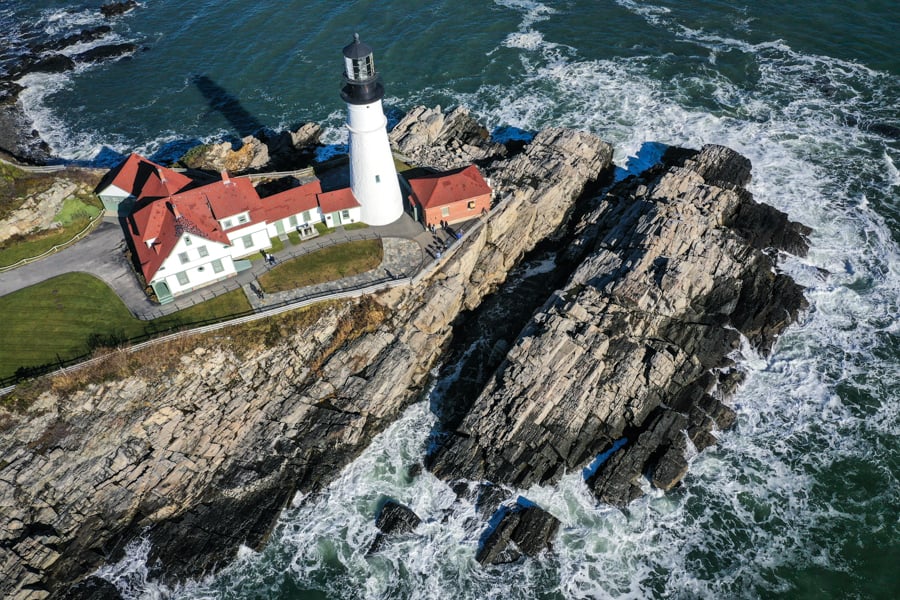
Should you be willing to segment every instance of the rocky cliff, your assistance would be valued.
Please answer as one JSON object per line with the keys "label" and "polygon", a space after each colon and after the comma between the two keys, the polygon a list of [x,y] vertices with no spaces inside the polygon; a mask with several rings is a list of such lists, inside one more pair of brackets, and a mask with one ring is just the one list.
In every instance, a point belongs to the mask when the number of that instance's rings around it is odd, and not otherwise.
{"label": "rocky cliff", "polygon": [[[191,342],[189,348],[153,348],[136,355],[114,354],[104,382],[68,389],[59,381],[42,383],[48,389],[3,399],[0,423],[0,596],[16,598],[56,597],[103,562],[118,557],[127,541],[143,535],[154,543],[149,562],[170,579],[198,575],[230,560],[239,544],[260,545],[283,506],[299,491],[312,491],[325,484],[421,392],[461,310],[472,307],[504,279],[509,268],[539,240],[556,232],[585,188],[610,165],[611,148],[593,135],[565,130],[550,130],[540,133],[522,154],[489,166],[499,204],[484,227],[455,246],[431,276],[412,288],[400,288],[360,303],[335,304]],[[174,357],[160,363],[158,353]]]}
{"label": "rocky cliff", "polygon": [[742,378],[731,358],[744,339],[761,354],[769,351],[776,337],[806,305],[801,289],[788,277],[777,272],[775,259],[779,250],[804,253],[809,230],[771,207],[756,203],[745,187],[750,179],[750,161],[725,147],[708,146],[698,153],[681,153],[672,164],[656,167],[641,179],[631,178],[615,188],[581,224],[581,235],[571,248],[572,253],[589,252],[563,289],[556,292],[530,322],[457,429],[432,458],[432,470],[443,478],[484,480],[522,488],[557,480],[563,473],[591,465],[588,483],[599,499],[621,507],[643,493],[644,481],[665,491],[676,485],[687,471],[687,446],[703,449],[716,441],[712,432],[730,426],[734,412],[723,402]]}

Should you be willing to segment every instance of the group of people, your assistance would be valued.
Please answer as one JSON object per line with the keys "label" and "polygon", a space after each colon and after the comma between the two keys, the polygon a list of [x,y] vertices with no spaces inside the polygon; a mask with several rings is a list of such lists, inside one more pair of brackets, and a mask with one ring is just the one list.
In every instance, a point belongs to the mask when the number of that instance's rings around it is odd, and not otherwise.
{"label": "group of people", "polygon": [[433,241],[427,245],[427,252],[434,258],[441,258],[444,250],[450,247],[453,241],[461,239],[462,233],[451,228],[448,222],[441,220],[439,225],[441,230],[449,237],[446,240],[438,235],[438,227],[434,224],[430,224],[426,227],[432,233]]}
{"label": "group of people", "polygon": [[267,264],[272,265],[276,265],[277,261],[274,255],[272,254],[267,253],[265,250],[261,250],[263,257]]}

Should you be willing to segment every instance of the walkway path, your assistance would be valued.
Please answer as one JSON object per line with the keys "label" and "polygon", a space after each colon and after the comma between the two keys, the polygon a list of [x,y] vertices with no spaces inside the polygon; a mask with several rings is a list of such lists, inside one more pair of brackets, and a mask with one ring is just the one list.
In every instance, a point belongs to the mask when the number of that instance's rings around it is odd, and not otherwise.
{"label": "walkway path", "polygon": [[106,217],[97,228],[80,241],[56,253],[36,261],[0,274],[0,297],[59,275],[75,272],[89,273],[101,279],[115,291],[132,312],[146,309],[152,306],[140,287],[125,253],[126,245],[121,227],[116,219]]}
{"label": "walkway path", "polygon": [[254,289],[260,289],[259,282],[248,282],[241,285],[255,310],[296,300],[326,295],[332,292],[362,288],[373,284],[413,276],[423,264],[423,249],[415,240],[391,237],[382,238],[384,255],[382,263],[376,268],[366,272],[323,283],[280,292],[257,295]]}
{"label": "walkway path", "polygon": [[[141,288],[125,253],[126,245],[122,229],[116,219],[106,219],[84,239],[57,253],[30,264],[0,274],[0,297],[65,273],[82,272],[91,274],[101,279],[112,288],[136,317],[145,320],[151,320],[189,307],[235,289],[244,288],[253,307],[276,303],[267,297],[264,304],[248,289],[250,284],[271,267],[262,260],[254,261],[252,268],[236,276],[178,297],[170,304],[160,305],[151,302]],[[288,244],[274,256],[281,262],[332,245],[356,240],[378,238],[385,240],[396,238],[396,242],[385,242],[387,261],[365,280],[371,282],[388,277],[387,272],[394,276],[411,275],[417,272],[426,261],[425,247],[428,233],[407,214],[391,225],[346,231],[341,229],[295,246]],[[340,280],[334,289],[346,289],[362,282]],[[400,244],[399,240],[415,241],[416,245]]]}

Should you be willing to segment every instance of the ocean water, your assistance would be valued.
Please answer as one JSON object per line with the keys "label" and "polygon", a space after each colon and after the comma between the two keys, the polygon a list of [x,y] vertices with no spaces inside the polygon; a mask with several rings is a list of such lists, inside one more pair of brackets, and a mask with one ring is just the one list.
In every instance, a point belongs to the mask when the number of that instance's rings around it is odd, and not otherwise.
{"label": "ocean water", "polygon": [[[811,307],[765,359],[746,349],[738,357],[749,378],[732,401],[739,419],[715,447],[693,457],[684,485],[665,496],[653,491],[623,512],[595,502],[575,472],[553,486],[520,491],[563,521],[553,553],[502,568],[481,569],[473,560],[481,527],[471,506],[426,472],[410,478],[407,468],[420,460],[433,417],[426,402],[413,406],[320,496],[296,499],[262,552],[243,549],[235,562],[215,577],[170,589],[147,577],[145,544],[136,543],[125,561],[100,570],[130,598],[771,598],[891,598],[900,587],[900,329],[898,325],[900,209],[900,21],[895,2],[775,1],[500,0],[412,1],[237,0],[203,1],[143,0],[140,8],[113,22],[112,40],[134,41],[144,48],[132,57],[59,75],[30,75],[22,98],[37,127],[62,158],[106,164],[133,148],[164,161],[197,141],[240,137],[261,126],[277,128],[312,120],[325,124],[327,143],[345,142],[339,87],[342,47],[356,30],[372,45],[387,89],[386,107],[398,113],[416,104],[466,105],[490,127],[513,126],[528,130],[557,125],[588,129],[615,145],[617,165],[625,167],[647,142],[696,147],[709,142],[729,145],[753,160],[755,196],[814,228],[808,258],[786,258],[780,266],[806,288]],[[6,0],[0,4],[0,28],[10,55],[32,35],[61,35],[100,23],[99,0]],[[425,520],[413,536],[391,542],[377,556],[364,556],[376,533],[373,514],[387,495],[408,505]]]}

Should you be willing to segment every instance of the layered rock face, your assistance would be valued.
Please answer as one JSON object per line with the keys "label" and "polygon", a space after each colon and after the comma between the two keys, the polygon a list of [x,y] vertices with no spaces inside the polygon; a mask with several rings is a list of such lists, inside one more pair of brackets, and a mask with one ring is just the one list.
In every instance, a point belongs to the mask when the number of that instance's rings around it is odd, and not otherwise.
{"label": "layered rock face", "polygon": [[[148,562],[171,579],[197,576],[229,561],[241,543],[257,547],[265,538],[283,506],[300,490],[312,491],[327,483],[421,392],[451,333],[451,323],[462,309],[474,307],[505,278],[506,271],[539,240],[555,232],[584,189],[610,165],[611,149],[594,135],[554,129],[538,136],[522,155],[492,167],[496,193],[504,199],[483,228],[453,247],[440,267],[416,287],[394,289],[364,303],[333,305],[296,331],[283,331],[273,321],[264,343],[238,350],[245,333],[227,331],[181,357],[176,367],[159,372],[141,371],[69,394],[47,391],[28,406],[16,409],[14,397],[0,408],[0,596],[16,598],[40,598],[57,595],[107,560],[116,560],[126,542],[146,534],[154,545]],[[532,180],[533,169],[540,169],[540,180]]]}
{"label": "layered rock face", "polygon": [[447,113],[443,112],[440,107],[428,108],[420,105],[410,110],[391,131],[389,137],[393,147],[418,165],[426,165],[442,171],[466,166],[473,163],[482,163],[491,159],[504,156],[507,150],[503,145],[492,141],[489,133],[485,127],[472,118],[467,108],[460,106]]}
{"label": "layered rock face", "polygon": [[659,167],[641,180],[630,179],[611,192],[583,222],[579,247],[594,247],[563,289],[554,295],[528,325],[457,430],[432,458],[432,470],[441,477],[485,480],[520,487],[555,481],[565,472],[585,467],[602,452],[608,454],[587,482],[601,500],[621,507],[641,494],[643,475],[657,488],[670,489],[687,471],[685,452],[689,443],[701,450],[716,441],[711,432],[730,425],[734,414],[722,401],[741,379],[730,357],[745,337],[757,351],[768,353],[776,337],[806,305],[801,289],[788,277],[775,271],[773,248],[805,253],[807,228],[788,221],[783,213],[754,201],[745,187],[750,177],[750,161],[726,148],[711,146],[669,168]]}
{"label": "layered rock face", "polygon": [[233,149],[231,143],[227,142],[197,146],[178,161],[188,168],[215,171],[227,170],[232,173],[252,172],[266,169],[273,170],[295,168],[301,163],[308,163],[322,134],[322,128],[317,123],[306,123],[293,131],[269,132],[262,131],[243,137],[239,148]]}

